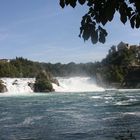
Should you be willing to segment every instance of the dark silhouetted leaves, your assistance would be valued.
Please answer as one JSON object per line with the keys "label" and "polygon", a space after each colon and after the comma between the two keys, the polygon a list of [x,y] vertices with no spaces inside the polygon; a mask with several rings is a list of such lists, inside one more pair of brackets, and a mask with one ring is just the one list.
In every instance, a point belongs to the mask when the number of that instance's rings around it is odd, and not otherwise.
{"label": "dark silhouetted leaves", "polygon": [[68,5],[73,2],[70,1],[72,0],[65,0],[65,4]]}
{"label": "dark silhouetted leaves", "polygon": [[82,36],[84,40],[84,41],[88,40],[90,36],[90,32],[89,29],[85,29],[84,31],[83,29],[83,33]]}
{"label": "dark silhouetted leaves", "polygon": [[98,42],[98,31],[97,30],[95,31],[93,30],[91,34],[91,41],[94,45],[95,44]]}
{"label": "dark silhouetted leaves", "polygon": [[104,34],[102,33],[100,33],[99,38],[99,42],[104,43],[105,43],[106,40]]}
{"label": "dark silhouetted leaves", "polygon": [[135,26],[135,20],[134,22],[135,18],[135,14],[130,20],[131,27],[134,28]]}
{"label": "dark silhouetted leaves", "polygon": [[68,0],[70,1],[70,5],[74,8],[76,5],[76,1],[74,0]]}
{"label": "dark silhouetted leaves", "polygon": [[120,16],[120,20],[121,20],[123,24],[125,24],[127,20],[127,10],[126,12],[127,7],[126,3],[124,3],[120,5],[120,10],[119,8]]}
{"label": "dark silhouetted leaves", "polygon": [[65,5],[65,4],[64,0],[60,0],[60,5],[63,9]]}
{"label": "dark silhouetted leaves", "polygon": [[91,17],[87,14],[84,16],[83,17],[81,22],[80,35],[79,34],[80,38],[82,34],[82,37],[84,40],[85,41],[89,39],[90,37],[93,44],[94,44],[98,42],[98,31],[96,29],[96,25],[95,21],[92,21]]}
{"label": "dark silhouetted leaves", "polygon": [[105,43],[107,34],[106,30],[104,29],[100,26],[98,27],[99,35],[99,42],[104,43]]}
{"label": "dark silhouetted leaves", "polygon": [[67,7],[69,5],[73,7],[73,9],[76,5],[77,0],[60,0],[60,5],[63,9],[64,8],[66,4]]}
{"label": "dark silhouetted leaves", "polygon": [[140,16],[138,15],[137,14],[136,21],[136,28],[139,28],[140,26]]}
{"label": "dark silhouetted leaves", "polygon": [[88,0],[88,1],[87,5],[90,6],[94,5],[93,4],[93,1],[95,0]]}
{"label": "dark silhouetted leaves", "polygon": [[78,0],[78,2],[82,5],[87,1],[85,0]]}
{"label": "dark silhouetted leaves", "polygon": [[78,2],[81,5],[86,4],[89,8],[89,10],[85,16],[83,16],[81,23],[80,34],[79,36],[83,38],[85,41],[89,39],[91,39],[92,43],[94,44],[98,42],[105,43],[107,34],[106,30],[104,29],[100,26],[99,25],[101,25],[105,26],[107,23],[112,21],[116,12],[118,12],[120,15],[120,21],[124,24],[129,20],[132,28],[140,28],[140,1],[138,0],[96,0],[60,0],[60,4],[62,8],[63,8],[68,5],[69,5],[74,8]]}
{"label": "dark silhouetted leaves", "polygon": [[106,7],[105,12],[106,18],[110,21],[112,21],[113,18],[115,13],[115,3],[116,5],[115,0],[110,0],[109,2],[108,0],[108,4],[107,2],[105,9]]}
{"label": "dark silhouetted leaves", "polygon": [[128,7],[127,10],[127,14],[129,18],[130,19],[132,15],[131,12],[134,10],[130,7]]}

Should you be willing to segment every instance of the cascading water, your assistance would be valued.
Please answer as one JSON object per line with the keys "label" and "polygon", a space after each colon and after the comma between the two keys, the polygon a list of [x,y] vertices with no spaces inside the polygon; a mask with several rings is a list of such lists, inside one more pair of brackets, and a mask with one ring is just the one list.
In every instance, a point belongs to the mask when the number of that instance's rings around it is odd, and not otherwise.
{"label": "cascading water", "polygon": [[58,79],[60,86],[58,86],[54,84],[53,83],[53,88],[54,88],[56,92],[84,92],[99,91],[104,91],[104,89],[98,86],[97,85],[94,79],[89,77],[71,77],[69,78],[59,77],[56,79]]}
{"label": "cascading water", "polygon": [[[56,92],[85,92],[100,91],[104,91],[104,89],[98,86],[97,85],[94,79],[89,77],[73,77],[67,78],[61,77],[57,77],[57,78],[59,82],[60,86],[58,86],[55,84],[53,84],[53,88],[54,88]],[[14,94],[26,93],[30,93],[34,91],[33,90],[29,84],[30,83],[34,84],[33,83],[35,82],[35,78],[1,78],[1,79],[6,87],[7,89],[7,93]]]}
{"label": "cascading water", "polygon": [[29,83],[34,83],[35,81],[35,79],[33,78],[1,78],[1,79],[4,83],[5,87],[6,86],[8,94],[9,93],[13,93],[11,94],[15,93],[19,94],[20,93],[28,93],[33,92],[33,91],[29,85]]}

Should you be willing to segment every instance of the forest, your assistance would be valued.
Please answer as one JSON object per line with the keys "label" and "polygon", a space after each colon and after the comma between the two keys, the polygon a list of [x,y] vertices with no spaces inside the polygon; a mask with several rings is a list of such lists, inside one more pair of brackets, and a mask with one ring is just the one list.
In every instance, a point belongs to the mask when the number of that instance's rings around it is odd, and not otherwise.
{"label": "forest", "polygon": [[61,76],[59,77],[68,76],[82,76],[80,75],[86,76],[90,76],[94,75],[99,64],[99,62],[92,63],[88,63],[84,64],[83,63],[77,64],[73,62],[67,64],[55,63],[57,64],[45,63],[33,62],[33,61],[20,57],[16,57],[15,59],[11,59],[9,62],[1,60],[0,61],[0,77],[25,77],[23,78],[30,77],[28,78],[36,77],[38,73],[42,72],[46,71],[45,72],[50,74],[54,76],[54,77]]}

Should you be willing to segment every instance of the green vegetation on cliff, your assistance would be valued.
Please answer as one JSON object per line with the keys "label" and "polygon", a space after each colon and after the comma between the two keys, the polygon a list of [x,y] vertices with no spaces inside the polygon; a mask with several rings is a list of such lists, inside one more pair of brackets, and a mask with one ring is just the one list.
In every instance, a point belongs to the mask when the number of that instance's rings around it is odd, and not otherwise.
{"label": "green vegetation on cliff", "polygon": [[36,76],[42,69],[40,65],[39,64],[39,63],[28,60],[21,57],[18,58],[10,60],[10,62],[8,62],[0,61],[0,77],[36,77]]}
{"label": "green vegetation on cliff", "polygon": [[[132,81],[132,77],[139,77],[140,77],[140,52],[140,46],[133,45],[129,45],[125,43],[121,42],[116,46],[112,46],[108,54],[105,59],[102,60],[100,67],[98,67],[98,74],[99,72],[101,76],[103,81],[107,84],[110,85],[113,83],[117,83],[121,86],[127,87],[131,85],[131,84],[128,85],[127,83],[130,83],[131,79]],[[137,73],[134,73],[135,69],[137,69]],[[140,78],[139,79],[139,81],[137,78],[137,83],[140,82]],[[133,76],[132,75],[130,79],[130,74],[131,76],[133,72]],[[135,87],[134,85],[133,89]]]}
{"label": "green vegetation on cliff", "polygon": [[36,80],[34,86],[34,91],[37,92],[47,92],[54,91],[50,78],[50,77],[47,73],[43,72],[42,72],[38,74],[36,78]]}

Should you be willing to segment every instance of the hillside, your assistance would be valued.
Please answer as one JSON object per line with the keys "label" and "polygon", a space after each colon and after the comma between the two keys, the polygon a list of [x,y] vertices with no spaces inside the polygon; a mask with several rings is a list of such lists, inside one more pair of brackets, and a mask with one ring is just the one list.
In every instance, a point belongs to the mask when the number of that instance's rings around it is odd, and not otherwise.
{"label": "hillside", "polygon": [[140,88],[140,50],[140,46],[135,45],[131,45],[121,42],[116,46],[112,46],[108,53],[108,55],[104,58],[100,64],[100,67],[98,67],[97,75],[98,83],[108,87],[115,87],[113,86],[120,88]]}

